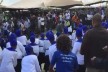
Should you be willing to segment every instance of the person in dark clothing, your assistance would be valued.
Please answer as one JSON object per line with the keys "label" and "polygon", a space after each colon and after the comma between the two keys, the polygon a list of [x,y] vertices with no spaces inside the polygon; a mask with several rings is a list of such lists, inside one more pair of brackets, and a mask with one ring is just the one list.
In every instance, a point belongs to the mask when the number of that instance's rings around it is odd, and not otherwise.
{"label": "person in dark clothing", "polygon": [[91,58],[92,61],[95,66],[101,68],[101,69],[105,69],[105,72],[108,72],[108,46],[106,46],[102,49],[106,50],[104,51],[107,52],[107,57],[103,59],[104,58],[98,58],[94,56],[95,57]]}
{"label": "person in dark clothing", "polygon": [[31,18],[30,22],[31,22],[30,28],[31,32],[34,32],[36,29],[36,18],[34,14]]}
{"label": "person in dark clothing", "polygon": [[107,55],[102,48],[108,44],[108,31],[101,26],[101,20],[102,22],[101,15],[97,13],[98,14],[95,14],[92,20],[93,29],[89,30],[84,36],[81,48],[81,54],[86,56],[84,57],[85,61],[85,64],[87,68],[86,67],[87,71],[88,72],[103,72],[105,71],[99,68],[95,67],[91,60],[92,57],[95,56],[101,58],[106,58]]}

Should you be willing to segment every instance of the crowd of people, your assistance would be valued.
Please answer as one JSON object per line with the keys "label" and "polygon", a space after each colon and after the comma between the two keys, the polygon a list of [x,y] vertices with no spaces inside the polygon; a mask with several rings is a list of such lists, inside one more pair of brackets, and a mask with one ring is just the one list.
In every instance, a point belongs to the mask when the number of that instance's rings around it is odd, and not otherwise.
{"label": "crowd of people", "polygon": [[[53,12],[49,12],[45,15],[46,14],[37,15],[39,16],[33,15],[29,16],[29,17],[24,16],[20,17],[22,18],[12,17],[6,20],[1,21],[0,30],[0,72],[50,72],[108,72],[108,30],[107,32],[108,26],[108,9],[105,10],[103,9],[98,13],[92,12],[92,11],[87,14],[86,14],[81,11],[79,12],[81,13],[76,12],[72,12],[68,10],[64,12],[59,13]],[[43,67],[44,64],[44,69]]]}

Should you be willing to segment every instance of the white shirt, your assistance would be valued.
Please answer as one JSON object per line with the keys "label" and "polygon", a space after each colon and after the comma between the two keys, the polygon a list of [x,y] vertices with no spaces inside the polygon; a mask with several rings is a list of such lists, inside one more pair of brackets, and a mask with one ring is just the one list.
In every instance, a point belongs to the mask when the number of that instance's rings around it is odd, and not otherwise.
{"label": "white shirt", "polygon": [[3,28],[4,30],[8,30],[9,23],[8,22],[4,22],[6,23],[3,23]]}
{"label": "white shirt", "polygon": [[[17,45],[16,50],[18,54],[18,59],[22,59],[22,57],[26,55],[25,47],[23,46],[21,42],[17,41]],[[11,46],[9,41],[6,45],[6,48],[12,47]]]}
{"label": "white shirt", "polygon": [[39,54],[39,45],[34,45],[33,47],[32,45],[34,53],[38,56]]}
{"label": "white shirt", "polygon": [[70,13],[66,13],[65,16],[68,21],[70,18]]}
{"label": "white shirt", "polygon": [[63,19],[63,16],[61,15],[59,15],[60,21],[64,20]]}
{"label": "white shirt", "polygon": [[24,45],[28,44],[27,43],[27,39],[26,36],[22,35],[24,36],[17,37],[18,42],[19,41]]}
{"label": "white shirt", "polygon": [[14,68],[17,64],[17,52],[15,51],[9,51],[8,49],[4,49],[1,55],[1,60],[2,60],[0,68],[0,72],[16,72]]}
{"label": "white shirt", "polygon": [[56,52],[57,51],[56,44],[54,44],[50,46],[49,49],[49,61],[51,62],[54,52]]}
{"label": "white shirt", "polygon": [[44,43],[45,51],[45,55],[49,55],[49,48],[51,45],[50,41],[49,40],[45,40]]}
{"label": "white shirt", "polygon": [[44,41],[45,40],[39,40],[39,52],[44,53],[45,53],[45,49],[44,44],[45,46]]}
{"label": "white shirt", "polygon": [[22,67],[21,72],[41,72],[41,71],[38,60],[37,56],[33,55],[27,55],[29,56],[25,56],[22,60]]}
{"label": "white shirt", "polygon": [[69,27],[68,28],[68,32],[72,32],[72,26],[71,26]]}
{"label": "white shirt", "polygon": [[44,17],[41,17],[41,25],[44,25],[45,23],[45,22],[44,19],[45,21]]}
{"label": "white shirt", "polygon": [[94,15],[91,15],[87,14],[87,20],[92,20],[93,16]]}
{"label": "white shirt", "polygon": [[74,46],[74,44],[76,41],[76,32],[75,30],[72,34],[72,46]]}
{"label": "white shirt", "polygon": [[72,52],[75,54],[76,54],[79,66],[80,65],[84,65],[84,55],[82,55],[80,54],[81,44],[83,44],[79,42],[75,42],[75,44],[74,44]]}
{"label": "white shirt", "polygon": [[24,24],[25,28],[29,28],[30,27],[30,23],[27,21],[25,21]]}

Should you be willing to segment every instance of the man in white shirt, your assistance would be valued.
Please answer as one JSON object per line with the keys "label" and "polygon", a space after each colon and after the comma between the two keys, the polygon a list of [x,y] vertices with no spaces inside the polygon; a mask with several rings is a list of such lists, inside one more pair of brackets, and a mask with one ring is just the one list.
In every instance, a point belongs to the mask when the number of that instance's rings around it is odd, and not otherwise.
{"label": "man in white shirt", "polygon": [[43,15],[42,16],[40,19],[41,21],[41,32],[44,32],[45,23],[45,19]]}
{"label": "man in white shirt", "polygon": [[65,16],[66,20],[70,20],[70,13],[68,12],[66,12]]}

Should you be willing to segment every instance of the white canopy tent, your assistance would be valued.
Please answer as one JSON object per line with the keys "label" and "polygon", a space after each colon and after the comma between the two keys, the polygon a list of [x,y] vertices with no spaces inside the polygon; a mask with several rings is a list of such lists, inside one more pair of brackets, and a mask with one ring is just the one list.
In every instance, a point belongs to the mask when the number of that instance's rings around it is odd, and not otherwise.
{"label": "white canopy tent", "polygon": [[92,5],[90,6],[95,7],[107,7],[108,5],[105,1],[104,3],[100,3]]}
{"label": "white canopy tent", "polygon": [[47,1],[44,0],[45,6],[60,7],[64,6],[68,6],[79,5],[83,5],[82,1],[80,0],[45,0]]}
{"label": "white canopy tent", "polygon": [[24,9],[35,8],[39,8],[44,7],[44,4],[42,0],[22,0],[18,2],[16,2],[16,3],[9,6],[8,7],[8,8],[19,9]]}
{"label": "white canopy tent", "polygon": [[82,0],[83,4],[86,5],[97,3],[98,3],[101,2],[99,3],[104,2],[108,2],[108,0]]}

